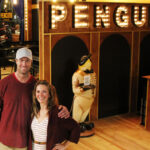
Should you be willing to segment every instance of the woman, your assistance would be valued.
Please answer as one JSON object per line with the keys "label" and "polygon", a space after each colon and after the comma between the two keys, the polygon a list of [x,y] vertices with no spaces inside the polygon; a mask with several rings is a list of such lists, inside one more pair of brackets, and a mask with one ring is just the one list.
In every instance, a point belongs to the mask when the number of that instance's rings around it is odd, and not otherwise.
{"label": "woman", "polygon": [[80,130],[79,126],[76,121],[74,121],[71,117],[67,119],[63,119],[58,117],[58,110],[59,112],[57,105],[58,105],[58,101],[56,91],[54,86],[50,85],[49,84],[46,80],[41,80],[36,83],[33,93],[33,109],[31,125],[31,131],[29,139],[29,145],[28,149],[31,150],[65,150],[68,145],[69,141],[76,143],[78,142],[80,135]]}

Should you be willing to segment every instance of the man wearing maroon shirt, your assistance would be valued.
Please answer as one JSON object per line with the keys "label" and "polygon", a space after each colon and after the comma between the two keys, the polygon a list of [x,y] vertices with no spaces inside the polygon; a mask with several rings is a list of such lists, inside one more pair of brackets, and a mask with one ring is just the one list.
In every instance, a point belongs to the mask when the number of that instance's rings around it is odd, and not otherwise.
{"label": "man wearing maroon shirt", "polygon": [[[27,150],[27,146],[29,127],[30,118],[31,114],[32,98],[32,91],[36,82],[36,79],[30,74],[30,70],[32,62],[32,54],[31,50],[24,47],[25,48],[18,49],[17,53],[16,54],[16,61],[17,69],[16,71],[0,81],[0,150]],[[59,109],[64,108],[59,112],[58,116],[62,118],[66,118],[69,117],[69,113],[66,107],[60,105]]]}

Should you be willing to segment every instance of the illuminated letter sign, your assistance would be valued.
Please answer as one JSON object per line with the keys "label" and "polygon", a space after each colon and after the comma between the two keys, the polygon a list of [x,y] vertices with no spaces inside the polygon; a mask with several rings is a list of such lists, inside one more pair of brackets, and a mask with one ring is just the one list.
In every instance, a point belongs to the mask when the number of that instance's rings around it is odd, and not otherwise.
{"label": "illuminated letter sign", "polygon": [[12,18],[12,13],[0,13],[0,18],[10,18],[8,19]]}
{"label": "illuminated letter sign", "polygon": [[139,7],[135,6],[134,9],[134,24],[138,27],[142,27],[146,22],[146,11],[147,11],[146,7]]}
{"label": "illuminated letter sign", "polygon": [[104,8],[103,10],[100,6],[96,6],[95,9],[96,12],[94,13],[96,14],[95,21],[95,27],[100,28],[98,27],[102,27],[109,28],[110,26],[110,10],[109,6],[104,6]]}
{"label": "illuminated letter sign", "polygon": [[128,8],[125,6],[121,6],[117,8],[115,16],[116,24],[120,27],[128,27],[129,21],[128,12]]}
{"label": "illuminated letter sign", "polygon": [[[139,6],[135,5],[131,5],[119,4],[118,4],[114,6],[112,5],[114,4],[104,5],[101,3],[95,3],[97,4],[91,3],[76,3],[78,4],[58,3],[52,4],[50,3],[48,7],[47,7],[49,11],[49,15],[47,19],[45,19],[46,23],[48,23],[48,28],[51,29],[58,29],[59,31],[64,30],[68,32],[69,31],[73,29],[75,31],[74,29],[88,30],[89,29],[93,31],[96,30],[102,30],[104,27],[106,30],[114,28],[116,29],[116,27],[127,29],[127,28],[131,29],[142,28],[146,28],[150,27],[150,23],[148,23],[148,21],[150,22],[149,17],[150,13],[148,13],[148,12],[150,5]],[[60,28],[64,25],[63,29]],[[1,17],[3,16],[0,13]],[[25,20],[26,22],[26,17]]]}
{"label": "illuminated letter sign", "polygon": [[67,10],[65,6],[63,5],[52,5],[52,23],[51,21],[52,27],[50,28],[55,29],[57,25],[57,22],[65,20],[65,19],[67,15]]}
{"label": "illuminated letter sign", "polygon": [[88,12],[88,6],[86,5],[75,5],[74,8],[74,16],[75,14],[74,19],[74,27],[77,28],[88,28],[89,24],[88,21],[89,23]]}

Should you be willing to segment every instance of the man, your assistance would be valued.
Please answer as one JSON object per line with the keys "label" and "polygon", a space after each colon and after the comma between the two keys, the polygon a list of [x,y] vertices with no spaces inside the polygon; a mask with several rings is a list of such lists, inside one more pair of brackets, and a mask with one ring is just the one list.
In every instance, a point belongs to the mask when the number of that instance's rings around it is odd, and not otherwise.
{"label": "man", "polygon": [[84,55],[81,59],[79,64],[78,69],[73,75],[72,80],[72,87],[74,95],[73,110],[73,117],[79,124],[80,122],[81,134],[81,138],[82,136],[85,137],[90,136],[94,134],[93,131],[87,132],[84,131],[87,130],[91,130],[94,126],[94,124],[92,123],[85,123],[86,118],[88,115],[96,95],[96,74],[97,73],[93,72],[91,58],[90,60],[91,55],[90,54],[88,55]]}
{"label": "man", "polygon": [[[25,48],[18,49],[16,55],[16,64],[17,66],[16,71],[0,81],[0,114],[1,118],[0,123],[0,150],[27,150],[27,143],[29,127],[30,118],[31,114],[32,98],[32,91],[36,82],[36,79],[30,74],[30,70],[32,63],[32,53],[30,49],[23,47]],[[66,107],[60,106],[60,109],[62,109],[58,115],[58,116],[62,118],[66,118],[70,115]]]}

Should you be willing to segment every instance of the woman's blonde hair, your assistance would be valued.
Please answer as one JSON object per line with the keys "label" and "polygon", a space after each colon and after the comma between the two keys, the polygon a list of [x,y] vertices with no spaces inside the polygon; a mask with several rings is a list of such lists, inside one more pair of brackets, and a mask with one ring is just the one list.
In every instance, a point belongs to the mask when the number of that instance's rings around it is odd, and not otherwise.
{"label": "woman's blonde hair", "polygon": [[38,85],[44,85],[48,88],[49,94],[50,95],[48,99],[48,105],[47,107],[50,112],[52,106],[57,105],[58,105],[58,99],[55,87],[54,86],[49,84],[46,80],[39,80],[34,87],[33,93],[33,97],[32,116],[35,116],[33,115],[37,116],[37,115],[40,110],[40,105],[38,101],[37,102],[36,93],[36,89]]}

